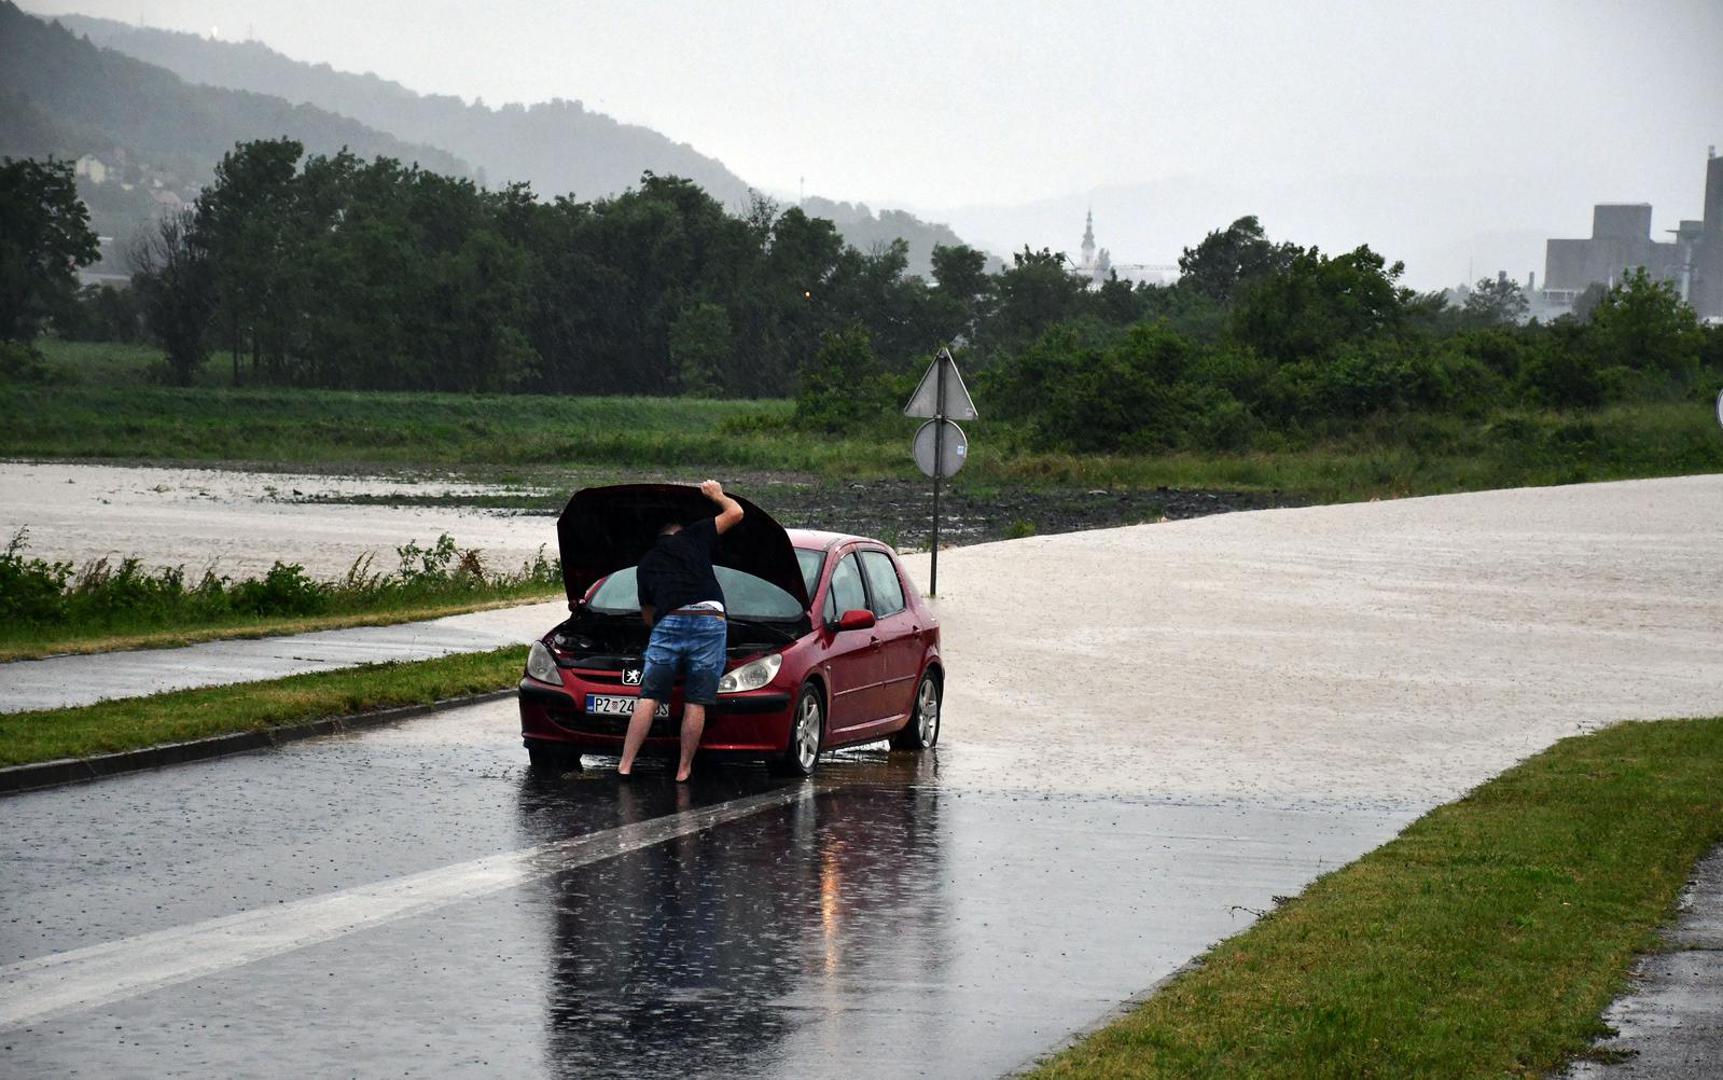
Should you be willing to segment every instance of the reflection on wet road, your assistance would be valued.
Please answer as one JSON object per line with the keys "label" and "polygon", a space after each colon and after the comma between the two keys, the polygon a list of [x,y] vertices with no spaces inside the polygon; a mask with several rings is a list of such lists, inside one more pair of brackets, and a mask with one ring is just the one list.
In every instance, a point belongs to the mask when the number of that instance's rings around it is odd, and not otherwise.
{"label": "reflection on wet road", "polygon": [[588,1075],[991,1076],[1021,1065],[1219,938],[1246,926],[1255,910],[1392,833],[1406,816],[1341,809],[1046,795],[941,779],[941,754],[920,756],[864,751],[833,756],[816,786],[783,784],[754,767],[710,767],[685,788],[654,774],[623,782],[607,767],[540,781],[521,771],[507,702],[450,711],[383,731],[8,800],[0,915],[0,1067],[6,1075]]}

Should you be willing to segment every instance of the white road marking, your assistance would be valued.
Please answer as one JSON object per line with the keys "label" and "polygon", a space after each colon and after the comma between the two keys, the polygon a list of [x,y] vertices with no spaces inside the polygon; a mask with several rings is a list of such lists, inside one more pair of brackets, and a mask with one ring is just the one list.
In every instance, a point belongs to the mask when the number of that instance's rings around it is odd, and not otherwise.
{"label": "white road marking", "polygon": [[0,968],[0,1030],[21,1027],[65,1013],[98,1007],[466,900],[476,898],[814,797],[820,790],[810,783],[392,879],[330,895],[313,897],[28,960]]}

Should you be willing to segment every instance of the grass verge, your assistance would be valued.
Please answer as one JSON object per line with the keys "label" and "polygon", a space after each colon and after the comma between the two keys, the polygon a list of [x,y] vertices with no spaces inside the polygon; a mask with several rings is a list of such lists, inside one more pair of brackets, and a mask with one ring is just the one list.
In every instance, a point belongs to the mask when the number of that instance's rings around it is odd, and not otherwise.
{"label": "grass verge", "polygon": [[161,744],[299,723],[379,709],[431,703],[443,699],[507,688],[520,678],[526,647],[512,646],[488,652],[462,654],[416,662],[382,664],[227,686],[174,692],[71,708],[0,714],[0,767],[135,749]]}
{"label": "grass verge", "polygon": [[397,608],[351,613],[298,617],[235,617],[231,622],[213,625],[192,625],[133,632],[69,632],[22,641],[8,640],[0,634],[0,663],[68,654],[90,654],[185,646],[209,641],[259,638],[358,627],[384,626],[559,599],[562,593],[543,591],[493,598],[456,601],[429,601]]}
{"label": "grass verge", "polygon": [[1541,1076],[1572,1056],[1583,1055],[1603,1028],[1599,1014],[1620,990],[1633,955],[1652,946],[1695,861],[1723,837],[1723,718],[1625,724],[1562,742],[1414,823],[1392,842],[1324,878],[1243,933],[1221,944],[1129,1015],[1041,1065],[1034,1077],[1354,1077]]}

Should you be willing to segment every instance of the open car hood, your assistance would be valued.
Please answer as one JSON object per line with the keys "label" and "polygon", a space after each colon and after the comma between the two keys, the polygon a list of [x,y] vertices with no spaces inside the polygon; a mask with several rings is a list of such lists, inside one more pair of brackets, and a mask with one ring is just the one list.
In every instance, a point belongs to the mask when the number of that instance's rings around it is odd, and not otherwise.
{"label": "open car hood", "polygon": [[[697,488],[678,485],[635,484],[582,489],[574,494],[558,519],[557,532],[563,574],[570,608],[578,604],[596,580],[633,565],[655,544],[659,527],[672,520],[685,524],[717,514],[719,508]],[[731,494],[744,510],[743,520],[719,538],[713,563],[756,576],[784,590],[805,609],[810,602],[796,555],[784,528],[755,504]]]}

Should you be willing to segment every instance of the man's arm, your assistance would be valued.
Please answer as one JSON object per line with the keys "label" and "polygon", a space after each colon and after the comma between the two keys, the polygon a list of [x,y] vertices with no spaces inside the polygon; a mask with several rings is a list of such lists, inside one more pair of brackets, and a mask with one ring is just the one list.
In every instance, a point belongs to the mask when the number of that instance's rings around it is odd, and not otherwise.
{"label": "man's arm", "polygon": [[700,489],[707,497],[720,506],[721,512],[714,517],[714,526],[717,533],[721,535],[741,521],[744,515],[743,509],[738,502],[724,493],[720,484],[715,480],[710,479],[700,484]]}

